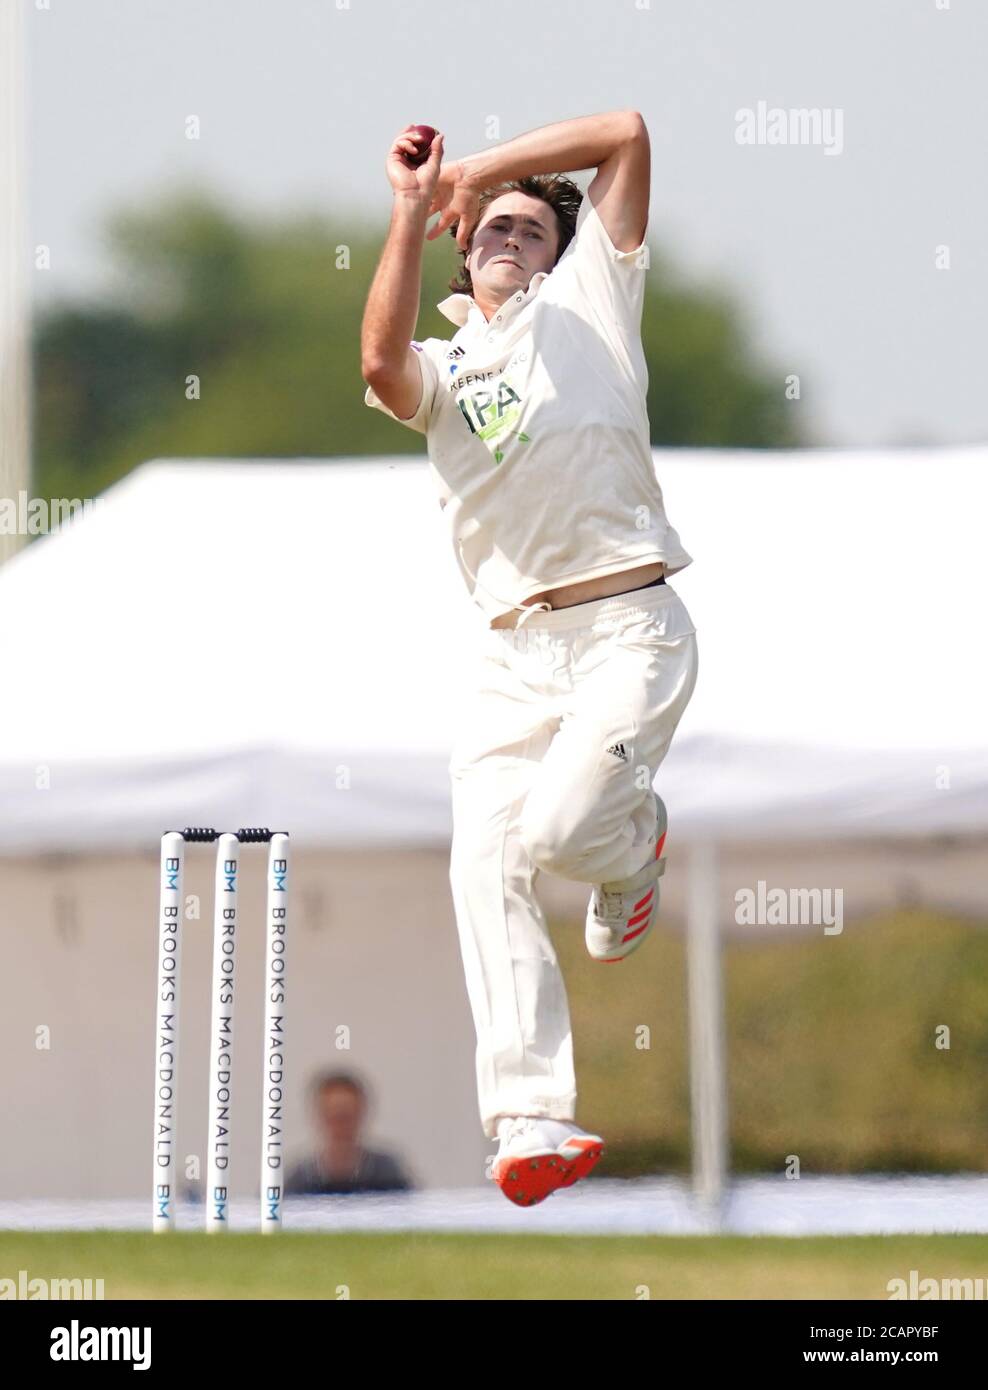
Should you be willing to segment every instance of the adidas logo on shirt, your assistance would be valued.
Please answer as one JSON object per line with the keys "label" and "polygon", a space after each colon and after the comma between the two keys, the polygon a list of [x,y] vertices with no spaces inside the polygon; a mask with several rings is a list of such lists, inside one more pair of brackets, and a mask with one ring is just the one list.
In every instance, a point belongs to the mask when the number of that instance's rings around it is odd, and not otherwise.
{"label": "adidas logo on shirt", "polygon": [[614,745],[606,749],[606,752],[614,755],[624,762],[628,761],[627,753],[623,742]]}

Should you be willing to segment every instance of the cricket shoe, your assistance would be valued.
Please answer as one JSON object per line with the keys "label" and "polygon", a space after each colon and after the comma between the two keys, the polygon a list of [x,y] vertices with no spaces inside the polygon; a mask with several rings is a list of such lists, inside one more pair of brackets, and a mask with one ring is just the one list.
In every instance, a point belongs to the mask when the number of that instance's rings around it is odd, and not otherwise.
{"label": "cricket shoe", "polygon": [[539,1203],[559,1188],[572,1185],[591,1171],[603,1153],[603,1139],[598,1135],[587,1133],[573,1122],[531,1117],[503,1118],[498,1125],[499,1149],[492,1168],[492,1177],[507,1198],[519,1206],[530,1206]]}
{"label": "cricket shoe", "polygon": [[668,826],[666,807],[654,790],[657,818],[653,855],[641,870],[630,878],[594,885],[586,918],[585,941],[588,952],[593,959],[606,963],[622,960],[642,944],[651,930],[657,917],[660,894],[658,879],[664,874],[666,862],[663,852]]}

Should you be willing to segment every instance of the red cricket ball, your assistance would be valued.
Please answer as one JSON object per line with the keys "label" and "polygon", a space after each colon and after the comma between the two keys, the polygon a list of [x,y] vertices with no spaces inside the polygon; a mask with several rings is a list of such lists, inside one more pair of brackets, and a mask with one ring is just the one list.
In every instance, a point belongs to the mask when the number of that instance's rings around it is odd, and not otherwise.
{"label": "red cricket ball", "polygon": [[427,160],[432,142],[436,134],[436,130],[432,127],[421,123],[412,127],[405,133],[407,138],[411,139],[420,147],[417,155],[405,155],[406,161],[413,167],[418,167]]}

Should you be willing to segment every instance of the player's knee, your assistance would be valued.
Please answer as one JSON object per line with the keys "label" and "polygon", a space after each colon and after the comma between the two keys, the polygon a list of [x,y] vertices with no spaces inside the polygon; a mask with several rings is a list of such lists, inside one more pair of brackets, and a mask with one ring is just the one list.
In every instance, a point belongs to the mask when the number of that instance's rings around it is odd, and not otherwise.
{"label": "player's knee", "polygon": [[579,827],[569,822],[559,810],[533,807],[530,811],[527,807],[522,821],[521,836],[525,850],[533,864],[541,870],[563,877],[577,866],[584,849],[579,833]]}

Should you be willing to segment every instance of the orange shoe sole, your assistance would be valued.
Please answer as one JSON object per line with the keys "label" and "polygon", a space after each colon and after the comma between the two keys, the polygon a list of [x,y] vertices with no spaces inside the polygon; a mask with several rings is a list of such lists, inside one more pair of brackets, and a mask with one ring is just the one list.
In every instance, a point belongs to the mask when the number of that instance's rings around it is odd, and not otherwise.
{"label": "orange shoe sole", "polygon": [[567,1142],[563,1147],[571,1151],[575,1148],[580,1149],[576,1157],[564,1156],[559,1151],[504,1159],[494,1164],[492,1177],[506,1197],[517,1205],[526,1206],[536,1205],[561,1187],[568,1187],[589,1173],[603,1153],[603,1144],[597,1141],[575,1139]]}
{"label": "orange shoe sole", "polygon": [[580,1154],[572,1161],[569,1173],[562,1183],[563,1188],[571,1185],[588,1175],[603,1154],[604,1148],[602,1142],[587,1140],[576,1139],[570,1142],[569,1146],[578,1145],[581,1150]]}

